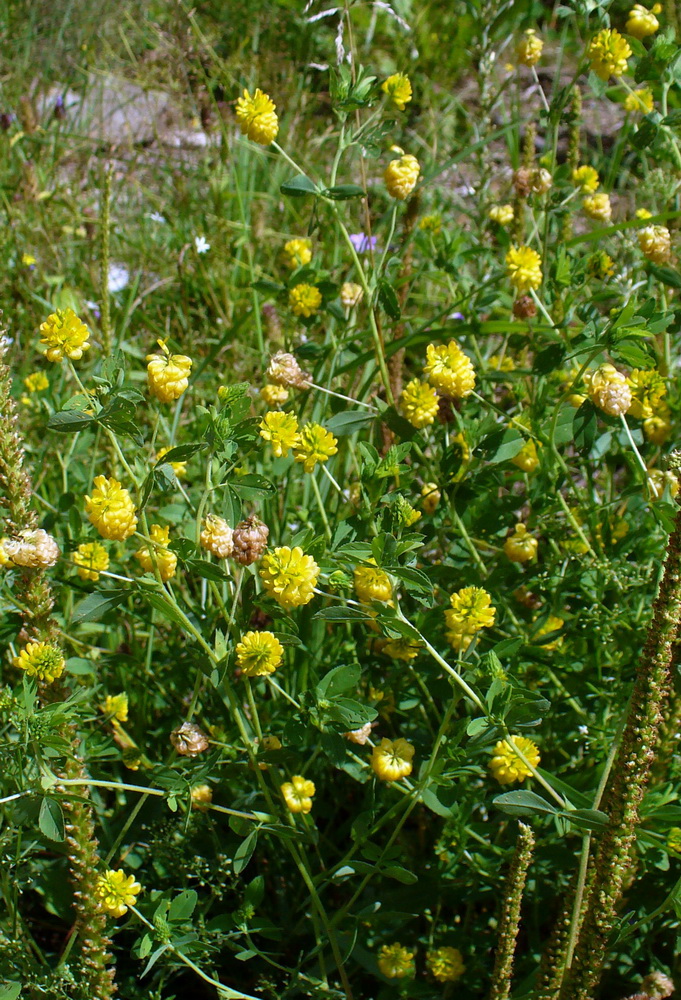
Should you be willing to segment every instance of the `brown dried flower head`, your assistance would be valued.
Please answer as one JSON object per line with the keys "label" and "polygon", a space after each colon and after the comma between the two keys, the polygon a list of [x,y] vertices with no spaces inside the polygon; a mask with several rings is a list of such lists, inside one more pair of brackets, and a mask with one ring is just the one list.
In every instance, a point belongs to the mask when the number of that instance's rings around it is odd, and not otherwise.
{"label": "brown dried flower head", "polygon": [[180,727],[171,733],[170,741],[179,755],[193,757],[197,756],[208,748],[209,742],[205,733],[194,723],[188,722],[184,722]]}

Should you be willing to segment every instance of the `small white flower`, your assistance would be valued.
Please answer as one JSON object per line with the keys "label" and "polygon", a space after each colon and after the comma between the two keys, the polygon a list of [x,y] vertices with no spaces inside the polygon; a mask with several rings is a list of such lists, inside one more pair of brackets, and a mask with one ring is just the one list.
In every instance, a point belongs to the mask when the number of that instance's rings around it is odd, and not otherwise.
{"label": "small white flower", "polygon": [[578,725],[578,730],[580,734],[585,736],[588,735],[589,730],[587,726],[585,725]]}
{"label": "small white flower", "polygon": [[194,240],[195,251],[199,254],[203,254],[209,251],[211,247],[207,241],[204,236],[197,236]]}
{"label": "small white flower", "polygon": [[121,264],[113,263],[109,266],[108,279],[108,290],[110,294],[115,294],[123,289],[128,285],[130,277],[128,269]]}
{"label": "small white flower", "polygon": [[167,220],[163,215],[158,212],[154,211],[148,215],[150,220],[160,224],[165,224]]}
{"label": "small white flower", "polygon": [[0,358],[7,352],[9,348],[14,342],[13,338],[8,337],[3,334],[0,337]]}

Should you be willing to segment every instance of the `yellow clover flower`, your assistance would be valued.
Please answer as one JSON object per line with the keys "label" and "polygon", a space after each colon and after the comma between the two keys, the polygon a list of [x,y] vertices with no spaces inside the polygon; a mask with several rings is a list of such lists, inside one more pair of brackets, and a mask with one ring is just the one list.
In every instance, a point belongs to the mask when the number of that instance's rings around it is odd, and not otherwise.
{"label": "yellow clover flower", "polygon": [[78,576],[83,580],[98,581],[100,572],[108,570],[110,560],[106,549],[100,542],[81,543],[74,553],[73,560],[77,567]]}
{"label": "yellow clover flower", "polygon": [[395,740],[384,738],[373,749],[370,761],[371,766],[377,776],[382,780],[389,782],[395,781],[407,776],[412,773],[412,761],[416,748],[402,737]]}
{"label": "yellow clover flower", "polygon": [[508,251],[505,258],[508,279],[512,285],[521,295],[531,290],[536,290],[540,286],[542,281],[541,258],[539,254],[531,248],[526,246],[512,246]]}
{"label": "yellow clover flower", "polygon": [[[562,629],[565,623],[563,619],[556,615],[550,614],[541,628],[536,633],[534,637],[535,641],[540,639],[544,636]],[[542,643],[543,650],[555,650],[562,642],[562,637],[558,637],[552,641],[546,643]]]}
{"label": "yellow clover flower", "polygon": [[461,978],[465,971],[465,967],[461,953],[458,949],[451,947],[442,947],[428,952],[427,951],[426,964],[429,972],[440,982],[454,982]]}
{"label": "yellow clover flower", "polygon": [[648,473],[648,485],[652,499],[656,500],[662,497],[666,487],[669,487],[671,497],[674,498],[679,494],[679,482],[675,474],[670,471],[665,471],[658,469],[650,469]]}
{"label": "yellow clover flower", "polygon": [[192,786],[190,793],[191,805],[192,808],[202,812],[208,811],[212,805],[213,793],[211,787],[205,783]]}
{"label": "yellow clover flower", "polygon": [[[527,766],[506,742],[502,740],[495,745],[493,755],[489,765],[492,773],[500,784],[509,784],[521,781],[532,775],[532,771]],[[540,761],[539,751],[535,743],[527,737],[514,735],[510,737],[510,741],[524,756],[532,767],[536,768]]]}
{"label": "yellow clover flower", "polygon": [[660,446],[668,440],[672,432],[672,426],[669,408],[664,404],[660,404],[659,413],[643,420],[643,430],[646,438],[654,444]]}
{"label": "yellow clover flower", "polygon": [[501,225],[507,225],[514,220],[514,210],[512,204],[496,204],[491,207],[488,212],[488,218],[493,221]]}
{"label": "yellow clover flower", "polygon": [[123,488],[117,479],[100,475],[95,478],[92,496],[85,496],[85,507],[87,516],[102,537],[113,540],[124,541],[135,532],[137,525],[134,504],[127,489]]}
{"label": "yellow clover flower", "polygon": [[288,266],[292,269],[306,265],[311,261],[312,255],[311,249],[312,245],[311,240],[307,238],[295,238],[286,242],[284,246],[284,253],[286,257]]}
{"label": "yellow clover flower", "polygon": [[661,12],[661,7],[657,4],[650,10],[639,4],[635,4],[629,13],[625,28],[626,32],[639,40],[649,36],[657,32],[660,26],[656,14]]}
{"label": "yellow clover flower", "polygon": [[43,372],[34,372],[25,377],[23,381],[27,390],[32,393],[43,391],[49,387],[49,380]]}
{"label": "yellow clover flower", "polygon": [[380,651],[391,658],[405,662],[409,662],[416,658],[423,646],[416,641],[403,637],[385,642]]}
{"label": "yellow clover flower", "polygon": [[276,106],[269,96],[257,88],[253,96],[245,88],[243,94],[236,102],[236,116],[242,133],[252,140],[262,145],[269,145],[277,137],[279,125],[278,118],[275,110]]}
{"label": "yellow clover flower", "polygon": [[104,702],[101,707],[103,713],[119,723],[123,723],[128,721],[129,704],[128,695],[124,692],[114,695],[107,695]]}
{"label": "yellow clover flower", "polygon": [[386,603],[391,602],[393,595],[392,584],[388,575],[376,566],[373,559],[369,561],[374,565],[357,566],[353,574],[355,591],[359,600],[364,603],[375,601]]}
{"label": "yellow clover flower", "polygon": [[359,305],[362,300],[364,293],[361,285],[351,282],[344,282],[341,287],[340,294],[341,303],[345,309],[352,309]]}
{"label": "yellow clover flower", "polygon": [[319,573],[319,567],[313,558],[303,552],[302,548],[283,546],[265,554],[262,560],[260,574],[265,591],[287,610],[307,604],[312,600]]}
{"label": "yellow clover flower", "polygon": [[232,555],[234,547],[233,540],[233,531],[224,519],[214,514],[210,513],[206,516],[200,536],[200,546],[220,559],[225,559]]}
{"label": "yellow clover flower", "polygon": [[90,333],[89,329],[78,317],[71,308],[64,310],[58,310],[49,316],[40,326],[41,339],[40,344],[46,347],[46,359],[51,362],[60,362],[65,358],[72,360],[79,360],[90,347],[88,340]]}
{"label": "yellow clover flower", "polygon": [[413,975],[415,971],[414,957],[415,952],[403,947],[399,942],[388,945],[384,945],[380,948],[377,964],[380,972],[388,979],[401,978]]}
{"label": "yellow clover flower", "polygon": [[652,90],[649,88],[642,88],[627,95],[624,102],[624,107],[626,111],[631,113],[648,114],[653,111],[654,103]]}
{"label": "yellow clover flower", "polygon": [[432,424],[438,411],[439,405],[438,394],[432,386],[417,378],[410,381],[405,387],[401,394],[400,401],[401,412],[412,426],[419,429]]}
{"label": "yellow clover flower", "polygon": [[473,366],[470,360],[454,340],[445,345],[428,345],[426,352],[426,363],[424,367],[424,373],[432,386],[448,396],[454,398],[463,398],[471,393],[474,389],[476,376]]}
{"label": "yellow clover flower", "polygon": [[302,813],[306,814],[310,812],[312,807],[312,799],[316,790],[314,783],[310,780],[300,775],[293,775],[291,782],[283,783],[280,787],[280,791],[289,810],[294,813]]}
{"label": "yellow clover flower", "polygon": [[445,611],[445,620],[447,628],[447,639],[456,650],[463,650],[467,649],[476,633],[484,628],[493,627],[495,620],[496,610],[487,591],[478,587],[465,587],[450,596],[450,608]]}
{"label": "yellow clover flower", "polygon": [[322,298],[321,294],[316,286],[305,283],[300,283],[289,290],[289,304],[293,312],[297,316],[310,317],[318,310],[322,303]]}
{"label": "yellow clover flower", "polygon": [[538,466],[540,461],[535,441],[531,438],[523,446],[516,456],[511,459],[512,463],[525,472],[529,474],[533,472]]}
{"label": "yellow clover flower", "polygon": [[621,76],[626,72],[628,67],[627,60],[633,53],[628,43],[616,29],[603,29],[594,36],[589,46],[587,54],[591,64],[591,68],[602,80],[607,81],[610,76]]}
{"label": "yellow clover flower", "polygon": [[397,73],[388,77],[381,85],[381,89],[392,101],[400,111],[404,111],[406,104],[412,100],[412,90],[411,83],[407,75],[401,73]]}
{"label": "yellow clover flower", "polygon": [[536,558],[538,546],[538,540],[527,532],[527,528],[524,524],[519,523],[515,526],[514,533],[509,536],[504,543],[504,552],[511,561],[516,562],[523,563],[531,561]]}
{"label": "yellow clover flower", "polygon": [[269,411],[264,417],[260,424],[260,435],[263,439],[271,444],[273,452],[276,457],[286,457],[290,449],[296,447],[299,442],[298,423],[297,416],[293,413],[278,411]]}
{"label": "yellow clover flower", "polygon": [[267,406],[271,409],[277,406],[281,406],[285,404],[289,397],[289,391],[283,386],[267,383],[259,390],[259,394]]}
{"label": "yellow clover flower", "polygon": [[590,195],[583,199],[582,206],[586,215],[593,220],[606,222],[610,220],[612,215],[612,210],[609,195],[603,192]]}
{"label": "yellow clover flower", "polygon": [[640,250],[646,258],[657,264],[664,264],[670,261],[671,253],[671,236],[667,227],[659,225],[651,225],[639,230],[637,236]]}
{"label": "yellow clover flower", "polygon": [[65,665],[65,660],[59,648],[49,643],[31,640],[12,661],[14,666],[26,672],[28,676],[35,677],[42,683],[51,683],[62,675]]}
{"label": "yellow clover flower", "polygon": [[236,646],[236,663],[246,677],[254,677],[270,675],[280,666],[283,658],[283,646],[273,633],[269,631],[248,631],[242,636],[240,641]]}
{"label": "yellow clover flower", "polygon": [[420,165],[417,159],[411,154],[403,154],[398,158],[391,160],[384,173],[384,181],[389,194],[397,200],[404,200],[411,194],[415,187],[420,173]]}
{"label": "yellow clover flower", "polygon": [[423,485],[421,491],[421,495],[423,499],[422,504],[425,513],[431,515],[436,511],[441,499],[441,493],[436,483],[428,482]]}
{"label": "yellow clover flower", "polygon": [[534,66],[540,59],[544,45],[544,41],[536,35],[535,29],[527,29],[516,48],[516,54],[519,62],[524,65],[530,67]]}
{"label": "yellow clover flower", "polygon": [[127,912],[128,908],[136,903],[136,899],[142,888],[132,875],[126,876],[124,870],[119,869],[115,871],[109,870],[99,875],[96,882],[95,893],[101,908],[107,913],[115,917],[121,917]]}
{"label": "yellow clover flower", "polygon": [[147,356],[147,378],[150,391],[158,400],[164,403],[169,403],[178,399],[187,388],[193,361],[188,356],[180,355],[171,355],[163,340],[157,340],[163,354],[152,354]]}
{"label": "yellow clover flower", "polygon": [[657,413],[662,399],[666,393],[666,385],[663,378],[656,369],[648,370],[634,369],[627,380],[632,392],[631,404],[627,412],[638,419],[648,419]]}
{"label": "yellow clover flower", "polygon": [[632,402],[632,395],[630,385],[625,375],[615,369],[613,365],[605,363],[591,373],[586,373],[584,377],[589,397],[594,404],[610,416],[619,417],[628,411]]}
{"label": "yellow clover flower", "polygon": [[169,540],[169,528],[153,524],[150,531],[150,544],[144,544],[134,555],[145,572],[154,573],[156,566],[162,581],[166,582],[174,576],[177,565],[177,555],[168,548]]}
{"label": "yellow clover flower", "polygon": [[595,168],[588,165],[583,165],[572,170],[572,180],[582,193],[587,194],[591,194],[595,192],[599,185],[600,181],[598,173]]}
{"label": "yellow clover flower", "polygon": [[338,451],[337,440],[334,435],[319,424],[311,423],[301,427],[297,442],[292,445],[295,461],[302,464],[305,472],[312,473],[317,463],[324,463]]}

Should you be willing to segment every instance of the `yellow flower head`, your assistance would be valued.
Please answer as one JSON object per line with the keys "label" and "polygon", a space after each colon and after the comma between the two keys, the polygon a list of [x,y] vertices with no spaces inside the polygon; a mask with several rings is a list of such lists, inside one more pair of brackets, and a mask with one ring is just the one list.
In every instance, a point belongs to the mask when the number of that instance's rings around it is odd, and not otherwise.
{"label": "yellow flower head", "polygon": [[666,384],[663,378],[656,369],[648,370],[634,369],[627,380],[631,389],[632,397],[631,404],[627,412],[638,419],[647,419],[657,414],[660,408],[661,401],[666,393]]}
{"label": "yellow flower head", "polygon": [[55,565],[60,555],[60,551],[56,541],[50,534],[43,529],[23,529],[16,538],[4,540],[3,544],[4,556],[16,565],[35,568],[46,568]]}
{"label": "yellow flower head", "polygon": [[648,219],[652,217],[652,213],[648,209],[644,208],[638,208],[635,213],[635,217],[638,219],[644,220]]}
{"label": "yellow flower head", "polygon": [[600,181],[598,173],[595,168],[587,165],[583,165],[572,170],[572,178],[573,182],[583,194],[591,194],[595,192],[599,185]]}
{"label": "yellow flower head", "polygon": [[[525,763],[503,739],[494,746],[494,754],[490,762],[490,769],[494,777],[502,784],[509,784],[521,781],[530,776],[532,772]],[[539,751],[535,743],[527,737],[514,735],[510,737],[510,741],[524,756],[535,769],[540,761]]]}
{"label": "yellow flower head", "polygon": [[78,317],[71,308],[64,310],[58,310],[52,314],[40,325],[41,345],[46,347],[46,359],[51,362],[60,362],[65,358],[72,360],[79,360],[90,347],[88,340],[90,333],[89,329]]}
{"label": "yellow flower head", "polygon": [[191,803],[191,807],[201,812],[205,812],[209,810],[212,803],[213,793],[210,785],[203,783],[192,786],[190,793]]}
{"label": "yellow flower head", "polygon": [[242,133],[252,140],[262,145],[269,145],[277,137],[279,125],[278,118],[275,110],[276,106],[269,96],[257,88],[252,98],[247,88],[243,90],[243,95],[236,101],[236,116]]}
{"label": "yellow flower head", "polygon": [[40,682],[51,683],[62,675],[65,665],[65,660],[60,650],[55,646],[45,642],[40,642],[31,640],[12,661],[14,666],[25,671],[28,676],[36,677]]}
{"label": "yellow flower head", "polygon": [[412,98],[412,89],[409,77],[401,73],[397,73],[390,76],[382,83],[381,88],[386,95],[390,98],[397,108],[401,111],[405,110],[406,103],[410,102]]}
{"label": "yellow flower head", "polygon": [[507,225],[514,220],[514,210],[512,204],[495,204],[489,209],[488,214],[489,219],[501,225]]}
{"label": "yellow flower head", "polygon": [[156,565],[162,581],[165,582],[172,578],[175,572],[177,564],[177,556],[168,548],[169,540],[169,528],[154,524],[150,531],[150,544],[143,545],[134,555],[145,572],[154,573]]}
{"label": "yellow flower head", "polygon": [[442,217],[438,214],[431,214],[423,217],[419,223],[419,229],[432,233],[435,235],[441,231],[442,227]]}
{"label": "yellow flower head", "polygon": [[475,386],[475,373],[472,363],[454,340],[444,345],[429,344],[426,351],[426,363],[424,367],[424,373],[431,385],[446,395],[453,398],[463,398],[471,393]]}
{"label": "yellow flower head", "polygon": [[289,810],[294,813],[310,813],[312,806],[312,799],[316,790],[314,783],[310,780],[298,775],[293,775],[291,782],[283,783],[280,787],[280,791]]}
{"label": "yellow flower head", "polygon": [[654,444],[660,446],[668,440],[672,432],[672,424],[669,415],[669,408],[661,404],[659,413],[644,420],[643,425],[643,430],[646,438]]}
{"label": "yellow flower head", "polygon": [[628,43],[616,29],[603,29],[594,36],[589,46],[587,54],[591,64],[591,68],[602,80],[607,81],[610,76],[622,76],[628,69],[627,59],[632,55],[632,51]]}
{"label": "yellow flower head", "polygon": [[146,359],[148,363],[147,368],[147,378],[150,391],[152,395],[164,403],[169,403],[179,398],[187,388],[193,361],[189,357],[182,355],[170,355],[164,341],[159,339],[158,343],[164,353],[160,355],[148,355]]}
{"label": "yellow flower head", "polygon": [[610,220],[612,215],[612,210],[609,195],[603,192],[590,195],[583,199],[582,206],[585,213],[588,217],[594,220],[606,222]]}
{"label": "yellow flower head", "polygon": [[224,519],[214,514],[210,513],[206,516],[200,536],[200,546],[221,560],[227,558],[233,554],[233,531]]}
{"label": "yellow flower head", "polygon": [[651,88],[642,88],[627,95],[624,102],[624,107],[626,111],[631,113],[648,114],[653,111],[654,103],[653,94]]}
{"label": "yellow flower head", "polygon": [[458,949],[451,947],[442,947],[428,952],[427,951],[426,964],[429,972],[440,982],[454,982],[461,978],[465,971],[465,967],[461,953]]}
{"label": "yellow flower head", "polygon": [[101,708],[105,715],[118,722],[123,723],[128,721],[129,704],[128,695],[124,692],[114,695],[107,695]]}
{"label": "yellow flower head", "polygon": [[124,915],[130,906],[134,906],[142,887],[135,879],[133,875],[126,876],[124,870],[120,869],[115,871],[109,870],[98,876],[95,888],[95,894],[102,910],[115,917],[120,917]]}
{"label": "yellow flower head", "polygon": [[589,397],[594,404],[610,416],[618,417],[627,412],[632,404],[632,395],[629,383],[625,375],[618,371],[610,364],[605,363],[591,373],[585,373],[584,379],[586,384]]}
{"label": "yellow flower head", "polygon": [[135,533],[137,523],[134,504],[127,489],[123,488],[115,478],[100,475],[95,478],[92,496],[85,496],[85,510],[90,521],[104,538],[123,541]]}
{"label": "yellow flower head", "polygon": [[349,309],[354,308],[359,305],[362,300],[364,293],[361,285],[351,282],[346,282],[341,286],[340,295],[341,303],[345,309]]}
{"label": "yellow flower head", "polygon": [[283,386],[267,383],[259,390],[259,394],[267,406],[271,409],[285,404],[289,397],[289,391]]}
{"label": "yellow flower head", "polygon": [[[639,40],[651,35],[658,31],[660,25],[655,13],[655,8],[649,10],[640,4],[635,4],[629,13],[625,28],[626,32]],[[659,6],[656,11],[659,12]]]}
{"label": "yellow flower head", "polygon": [[540,59],[544,45],[544,41],[536,35],[535,29],[527,29],[516,48],[516,54],[519,62],[524,65],[530,67],[534,66]]}
{"label": "yellow flower head", "polygon": [[364,603],[375,601],[386,603],[391,602],[393,595],[393,589],[389,576],[383,571],[375,566],[374,560],[370,560],[374,565],[357,566],[354,571],[354,588],[359,600]]}
{"label": "yellow flower head", "polygon": [[659,225],[651,225],[639,230],[637,236],[640,250],[646,258],[657,264],[664,264],[670,261],[671,253],[671,236],[667,227]]}
{"label": "yellow flower head", "polygon": [[[543,625],[536,633],[534,637],[535,641],[540,639],[544,636],[562,629],[565,623],[563,618],[550,614]],[[552,641],[546,643],[542,643],[542,649],[547,650],[555,650],[562,642],[562,637],[558,637]]]}
{"label": "yellow flower head", "polygon": [[80,544],[74,553],[73,560],[77,567],[78,576],[83,580],[98,581],[100,572],[108,569],[110,561],[106,548],[97,541]]}
{"label": "yellow flower head", "polygon": [[293,548],[283,546],[266,553],[262,560],[260,574],[265,591],[287,610],[307,604],[312,600],[320,569],[314,559],[297,546]]}
{"label": "yellow flower head", "polygon": [[269,631],[248,631],[242,637],[236,648],[236,664],[247,677],[265,676],[273,673],[281,664],[283,656],[283,646],[273,633]]}
{"label": "yellow flower head", "polygon": [[388,979],[401,978],[413,975],[415,971],[414,957],[415,953],[397,943],[389,945],[384,945],[380,948],[377,964],[380,972]]}
{"label": "yellow flower head", "polygon": [[590,276],[600,280],[610,277],[614,273],[615,265],[611,257],[603,250],[597,250],[588,257],[587,264],[587,272]]}
{"label": "yellow flower head", "polygon": [[[186,476],[187,470],[187,461],[174,461],[169,463],[178,479]],[[162,461],[165,457],[173,448],[166,446],[159,449],[155,460],[157,463]]]}
{"label": "yellow flower head", "polygon": [[298,440],[293,446],[295,461],[302,464],[305,471],[309,473],[313,472],[316,463],[324,463],[331,457],[337,453],[337,440],[334,435],[319,424],[311,423],[303,426],[300,431]]}
{"label": "yellow flower head", "polygon": [[542,280],[541,259],[539,254],[528,246],[512,246],[508,251],[505,258],[508,279],[512,285],[519,293],[523,294],[531,290],[536,290],[541,284]]}
{"label": "yellow flower head", "polygon": [[510,461],[515,465],[528,474],[532,473],[538,466],[540,462],[536,444],[534,440],[530,438],[523,446],[516,456]]}
{"label": "yellow flower head", "polygon": [[305,283],[300,283],[289,290],[289,304],[293,312],[297,316],[302,316],[308,318],[318,310],[322,303],[322,298],[321,294],[316,286]]}
{"label": "yellow flower head", "polygon": [[370,760],[371,767],[379,778],[387,782],[395,781],[407,776],[412,773],[412,760],[414,756],[415,750],[412,744],[402,738],[394,740],[383,738],[378,745],[373,748]]}
{"label": "yellow flower head", "polygon": [[284,253],[286,257],[288,266],[292,269],[306,265],[311,261],[312,255],[311,249],[312,245],[311,240],[307,238],[295,238],[286,242],[284,246]]}
{"label": "yellow flower head", "polygon": [[31,254],[27,253],[23,253],[21,258],[21,262],[23,266],[27,267],[31,267],[37,263],[36,258]]}
{"label": "yellow flower head", "polygon": [[410,381],[403,390],[400,399],[400,406],[402,414],[415,428],[422,428],[432,424],[438,411],[439,403],[438,394],[432,386],[417,378]]}
{"label": "yellow flower head", "polygon": [[12,561],[6,550],[6,545],[9,541],[8,537],[6,536],[0,538],[0,567],[4,568],[12,565]]}
{"label": "yellow flower head", "polygon": [[420,165],[416,157],[410,154],[403,154],[401,157],[391,160],[384,173],[384,181],[389,194],[397,200],[404,200],[411,194],[415,187],[420,173]]}
{"label": "yellow flower head", "polygon": [[447,627],[452,630],[462,634],[473,635],[482,629],[494,626],[496,611],[491,602],[491,598],[488,592],[482,588],[476,587],[465,587],[450,596],[450,602],[451,608],[445,612]]}
{"label": "yellow flower head", "polygon": [[384,643],[381,648],[381,652],[385,655],[393,659],[405,662],[410,662],[416,658],[423,646],[412,639],[402,637]]}
{"label": "yellow flower head", "polygon": [[260,424],[260,435],[263,439],[271,444],[273,452],[276,457],[285,457],[291,448],[295,447],[299,442],[298,421],[295,414],[281,411],[269,411],[264,417]]}
{"label": "yellow flower head", "polygon": [[49,387],[49,380],[43,372],[34,372],[25,377],[23,381],[27,390],[32,393],[44,391]]}
{"label": "yellow flower head", "polygon": [[538,543],[537,539],[528,533],[526,526],[519,522],[514,529],[514,533],[507,537],[503,547],[505,553],[510,560],[514,562],[525,563],[533,560],[537,556]]}
{"label": "yellow flower head", "polygon": [[423,485],[421,491],[421,495],[423,499],[422,505],[425,513],[431,515],[437,508],[441,499],[441,493],[436,483],[428,482]]}
{"label": "yellow flower head", "polygon": [[671,497],[674,498],[679,494],[679,482],[677,476],[670,471],[665,471],[658,469],[650,469],[648,475],[648,485],[652,499],[656,500],[662,497],[666,487],[669,487]]}

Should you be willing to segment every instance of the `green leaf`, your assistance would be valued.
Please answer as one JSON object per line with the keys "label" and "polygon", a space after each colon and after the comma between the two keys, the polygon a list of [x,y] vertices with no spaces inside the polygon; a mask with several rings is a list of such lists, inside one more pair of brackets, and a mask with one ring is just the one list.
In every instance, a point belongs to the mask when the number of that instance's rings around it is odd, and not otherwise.
{"label": "green leaf", "polygon": [[533,792],[525,790],[516,790],[501,795],[494,798],[493,802],[500,810],[508,814],[521,816],[543,814],[555,814],[559,811],[546,800]]}
{"label": "green leaf", "polygon": [[313,181],[303,174],[299,174],[290,180],[283,183],[280,187],[280,193],[294,197],[303,197],[310,194],[317,194],[317,188]]}
{"label": "green leaf", "polygon": [[257,845],[258,829],[255,829],[240,843],[235,853],[233,864],[234,873],[238,875],[246,868],[254,852]]}
{"label": "green leaf", "polygon": [[525,440],[515,428],[509,428],[496,430],[482,441],[480,447],[481,452],[486,455],[488,461],[492,464],[498,464],[514,458],[524,446]]}
{"label": "green leaf", "polygon": [[275,486],[263,476],[255,474],[247,474],[230,481],[230,485],[235,492],[247,499],[255,499],[274,494],[276,490]]}
{"label": "green leaf", "polygon": [[49,429],[64,433],[80,431],[90,424],[94,422],[94,416],[75,410],[64,410],[53,414],[49,419],[47,425]]}
{"label": "green leaf", "polygon": [[573,421],[573,438],[575,447],[582,452],[588,452],[591,448],[594,442],[597,431],[597,417],[595,408],[590,400],[586,400],[574,414]]}
{"label": "green leaf", "polygon": [[401,315],[401,310],[395,289],[383,278],[378,285],[378,302],[389,317],[394,320],[398,320]]}
{"label": "green leaf", "polygon": [[413,885],[419,880],[416,874],[398,865],[391,865],[381,870],[382,874],[399,882],[406,885]]}
{"label": "green leaf", "polygon": [[337,413],[326,422],[325,426],[328,431],[339,437],[351,434],[370,424],[375,419],[374,414],[365,410],[353,409]]}
{"label": "green leaf", "polygon": [[354,184],[335,185],[323,191],[323,195],[333,200],[347,200],[357,197],[361,197],[365,194],[364,190],[361,186]]}
{"label": "green leaf", "polygon": [[206,560],[196,559],[190,559],[186,561],[186,567],[188,571],[205,579],[219,581],[223,581],[228,579],[227,574],[222,570],[218,564]]}
{"label": "green leaf", "polygon": [[561,813],[562,816],[578,827],[589,830],[598,830],[603,828],[607,823],[609,818],[607,814],[599,810],[589,809],[576,809]]}
{"label": "green leaf", "polygon": [[182,462],[187,460],[198,451],[206,448],[206,442],[195,442],[181,445],[174,447],[159,460],[158,464],[162,464],[176,462]]}
{"label": "green leaf", "polygon": [[17,1000],[20,996],[23,984],[15,982],[6,982],[0,985],[0,1000]]}
{"label": "green leaf", "polygon": [[648,269],[655,277],[666,285],[677,289],[681,288],[681,274],[672,268],[660,266],[649,261]]}
{"label": "green leaf", "polygon": [[129,590],[112,590],[89,594],[74,609],[71,620],[72,625],[87,621],[98,621],[110,610],[121,604],[129,594]]}
{"label": "green leaf", "polygon": [[50,840],[59,842],[64,840],[65,836],[63,812],[61,806],[55,798],[44,797],[41,803],[38,822],[41,831]]}
{"label": "green leaf", "polygon": [[[174,605],[164,594],[159,591],[146,586],[141,586],[142,592],[146,601],[166,618],[178,625],[185,627],[185,621]],[[154,581],[152,586],[156,583]]]}
{"label": "green leaf", "polygon": [[193,889],[183,891],[171,902],[168,913],[168,920],[173,921],[184,921],[190,919],[194,911],[198,898],[197,894]]}
{"label": "green leaf", "polygon": [[318,698],[332,698],[345,691],[356,688],[361,674],[361,670],[360,666],[356,664],[350,665],[341,665],[332,669],[321,680],[317,686],[316,691]]}
{"label": "green leaf", "polygon": [[335,606],[321,609],[313,616],[313,620],[342,621],[350,621],[369,620],[373,617],[360,609]]}

